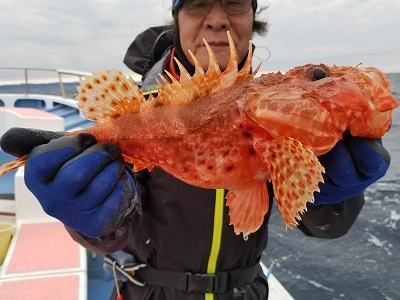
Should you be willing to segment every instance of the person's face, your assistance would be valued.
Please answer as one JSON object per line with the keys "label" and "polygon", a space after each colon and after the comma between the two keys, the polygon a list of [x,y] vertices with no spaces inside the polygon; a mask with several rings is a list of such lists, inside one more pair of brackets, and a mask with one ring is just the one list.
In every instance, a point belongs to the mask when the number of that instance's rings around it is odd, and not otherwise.
{"label": "person's face", "polygon": [[203,41],[203,37],[208,42],[216,56],[221,70],[226,70],[230,55],[227,36],[227,31],[229,31],[235,44],[239,63],[244,58],[248,50],[249,41],[252,37],[252,30],[254,14],[252,7],[248,12],[238,15],[230,15],[224,11],[221,1],[216,0],[210,12],[204,16],[199,16],[189,15],[183,7],[179,10],[178,15],[179,36],[182,48],[189,61],[193,64],[193,60],[189,54],[188,49],[190,49],[197,58],[204,70],[207,70],[209,60],[209,56]]}

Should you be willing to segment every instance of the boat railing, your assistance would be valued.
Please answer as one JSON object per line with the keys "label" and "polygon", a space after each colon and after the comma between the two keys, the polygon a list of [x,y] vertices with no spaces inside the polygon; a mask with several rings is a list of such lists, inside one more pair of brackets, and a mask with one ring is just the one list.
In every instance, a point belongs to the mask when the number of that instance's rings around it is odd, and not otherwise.
{"label": "boat railing", "polygon": [[0,71],[5,70],[11,71],[18,70],[22,71],[22,78],[23,78],[22,82],[24,85],[25,94],[29,94],[29,84],[32,83],[30,77],[30,73],[39,71],[50,72],[57,76],[58,81],[60,86],[60,96],[66,99],[66,94],[64,86],[63,76],[65,75],[71,76],[75,76],[78,80],[85,76],[91,75],[91,73],[87,72],[73,70],[63,69],[38,68],[33,68],[13,67],[0,67]]}

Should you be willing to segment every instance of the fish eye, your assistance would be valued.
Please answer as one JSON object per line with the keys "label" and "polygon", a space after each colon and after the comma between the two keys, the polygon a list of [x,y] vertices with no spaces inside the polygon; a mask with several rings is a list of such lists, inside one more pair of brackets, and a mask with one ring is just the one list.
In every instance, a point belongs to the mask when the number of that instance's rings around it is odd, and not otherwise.
{"label": "fish eye", "polygon": [[312,78],[315,80],[319,80],[324,78],[327,77],[327,73],[326,70],[321,67],[315,67],[312,71]]}

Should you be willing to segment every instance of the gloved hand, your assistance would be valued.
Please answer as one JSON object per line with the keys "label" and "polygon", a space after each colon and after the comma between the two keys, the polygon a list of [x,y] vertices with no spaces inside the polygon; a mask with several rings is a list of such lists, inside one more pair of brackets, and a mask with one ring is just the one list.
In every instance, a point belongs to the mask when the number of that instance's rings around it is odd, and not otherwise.
{"label": "gloved hand", "polygon": [[318,157],[319,160],[325,168],[325,174],[322,174],[326,183],[320,183],[320,193],[314,193],[315,199],[314,203],[309,205],[334,204],[361,193],[370,185],[385,175],[390,163],[390,155],[387,150],[383,147],[380,139],[369,139],[351,136],[347,131],[341,140],[327,153]]}
{"label": "gloved hand", "polygon": [[136,193],[136,187],[130,173],[126,170],[124,160],[118,147],[105,143],[96,143],[95,137],[89,134],[80,134],[73,136],[64,136],[60,133],[19,128],[15,128],[5,133],[1,141],[1,146],[4,151],[18,156],[28,153],[33,149],[28,158],[25,168],[25,182],[28,188],[37,198],[46,213],[58,219],[67,226],[76,230],[89,237],[98,237],[113,232],[122,225],[124,217],[131,206]]}

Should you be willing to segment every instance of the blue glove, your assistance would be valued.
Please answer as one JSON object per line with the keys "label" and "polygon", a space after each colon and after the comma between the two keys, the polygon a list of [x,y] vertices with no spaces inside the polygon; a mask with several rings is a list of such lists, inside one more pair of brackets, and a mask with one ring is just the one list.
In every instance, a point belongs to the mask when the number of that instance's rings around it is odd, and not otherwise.
{"label": "blue glove", "polygon": [[[25,182],[29,190],[36,196],[45,212],[59,220],[67,226],[80,232],[89,237],[99,237],[115,231],[123,224],[123,219],[131,207],[136,193],[136,186],[129,172],[126,170],[124,160],[118,147],[105,143],[96,143],[95,137],[89,134],[79,134],[75,136],[63,136],[63,134],[45,131],[31,130],[18,128],[6,133],[6,138],[2,140],[2,148],[9,153],[21,155],[26,153],[17,153],[17,148],[22,149],[26,152],[33,148],[28,158],[25,168]],[[49,142],[45,144],[39,144],[39,139],[41,143]]]}
{"label": "blue glove", "polygon": [[327,153],[318,157],[319,160],[325,168],[325,174],[322,174],[326,183],[320,183],[320,193],[314,193],[315,199],[314,204],[309,205],[335,204],[344,200],[362,193],[367,187],[385,175],[390,163],[390,155],[387,150],[383,147],[380,139],[369,139],[351,136],[347,131],[341,140]]}

